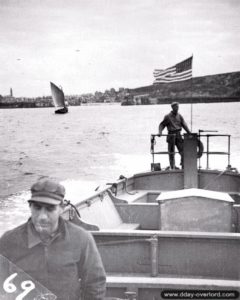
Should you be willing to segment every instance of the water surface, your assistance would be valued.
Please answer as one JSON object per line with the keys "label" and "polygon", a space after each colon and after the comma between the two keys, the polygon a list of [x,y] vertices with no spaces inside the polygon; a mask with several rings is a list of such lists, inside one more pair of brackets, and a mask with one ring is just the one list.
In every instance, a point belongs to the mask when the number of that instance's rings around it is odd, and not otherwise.
{"label": "water surface", "polygon": [[[0,109],[0,128],[1,142],[0,153],[1,157],[0,164],[1,171],[0,178],[0,234],[6,230],[26,220],[28,213],[27,200],[29,196],[29,188],[37,179],[43,176],[49,176],[63,182],[67,189],[67,198],[74,202],[78,201],[87,194],[92,192],[98,185],[115,180],[121,175],[129,176],[136,172],[149,170],[152,159],[150,152],[150,133],[157,133],[158,125],[164,115],[170,111],[170,105],[128,106],[117,105],[98,105],[70,107],[70,113],[63,115],[56,115],[53,108],[13,109]],[[240,170],[240,140],[239,121],[240,103],[214,103],[210,104],[196,104],[192,106],[192,131],[196,133],[199,129],[206,130],[215,130],[219,133],[232,135],[231,155],[231,164]],[[228,165],[226,157],[211,157],[210,168],[224,168]],[[212,150],[227,151],[227,139],[216,139],[210,145]],[[191,128],[191,104],[181,104],[180,111]],[[156,161],[161,161],[162,167],[169,165],[167,157],[157,157]],[[165,138],[157,146],[166,147]],[[202,162],[204,167],[204,158]]]}

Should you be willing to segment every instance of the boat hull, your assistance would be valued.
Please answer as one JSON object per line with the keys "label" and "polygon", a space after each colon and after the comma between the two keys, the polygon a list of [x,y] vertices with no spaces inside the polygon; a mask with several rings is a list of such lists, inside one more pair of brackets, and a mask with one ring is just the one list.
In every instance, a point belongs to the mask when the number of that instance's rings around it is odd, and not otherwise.
{"label": "boat hull", "polygon": [[[205,292],[209,290],[218,292],[226,290],[239,292],[240,286],[240,195],[239,191],[240,181],[240,174],[230,164],[230,152],[213,152],[228,155],[228,164],[225,170],[209,170],[208,159],[205,171],[197,167],[197,148],[198,134],[189,134],[184,137],[184,166],[182,170],[176,168],[163,170],[153,167],[151,172],[140,173],[128,178],[122,176],[107,187],[76,205],[81,217],[72,214],[68,214],[69,219],[91,231],[94,237],[107,273],[107,295],[125,299],[127,291],[134,293],[137,300],[156,299],[165,299],[162,293],[168,289],[181,289],[188,291],[195,289]],[[154,148],[156,135],[151,135],[151,151],[152,155],[166,153],[161,151],[155,152]],[[230,148],[230,139],[228,135],[228,148]],[[207,147],[207,155],[212,154]],[[189,297],[180,296],[181,300]]]}
{"label": "boat hull", "polygon": [[68,113],[68,108],[66,107],[64,107],[55,111],[55,114],[63,114]]}
{"label": "boat hull", "polygon": [[[239,259],[240,247],[240,203],[239,196],[240,174],[228,171],[223,173],[216,170],[198,170],[198,178],[199,190],[203,189],[208,183],[210,193],[224,193],[236,202],[224,202],[222,198],[216,203],[222,208],[226,207],[227,215],[227,226],[215,231],[203,231],[200,226],[200,230],[162,230],[161,225],[161,211],[157,197],[167,191],[184,191],[184,170],[164,170],[155,172],[146,172],[137,174],[132,177],[119,180],[76,205],[81,216],[81,221],[71,212],[65,211],[65,217],[82,226],[87,222],[89,227],[84,227],[92,232],[104,264],[107,275],[107,296],[125,299],[127,291],[135,292],[138,300],[155,299],[164,299],[160,294],[169,289],[212,291],[240,291],[240,263]],[[211,204],[208,209],[216,213],[215,199],[209,200]],[[218,225],[219,217],[210,219]],[[231,216],[229,213],[231,206],[234,212]],[[172,217],[176,214],[174,210]],[[221,224],[225,222],[221,219]]]}

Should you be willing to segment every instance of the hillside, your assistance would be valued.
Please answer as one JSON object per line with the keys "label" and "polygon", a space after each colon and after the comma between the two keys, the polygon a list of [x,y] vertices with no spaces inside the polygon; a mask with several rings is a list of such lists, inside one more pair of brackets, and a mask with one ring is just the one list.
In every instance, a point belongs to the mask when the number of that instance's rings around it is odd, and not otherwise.
{"label": "hillside", "polygon": [[213,75],[199,77],[195,77],[190,80],[183,82],[179,82],[168,84],[161,84],[141,87],[134,89],[130,89],[130,94],[135,95],[148,94],[149,97],[157,98],[159,103],[167,103],[174,98],[175,99],[182,98],[182,102],[187,102],[192,100],[195,102],[210,102],[233,101],[240,101],[240,72],[231,72],[233,73],[228,73]]}

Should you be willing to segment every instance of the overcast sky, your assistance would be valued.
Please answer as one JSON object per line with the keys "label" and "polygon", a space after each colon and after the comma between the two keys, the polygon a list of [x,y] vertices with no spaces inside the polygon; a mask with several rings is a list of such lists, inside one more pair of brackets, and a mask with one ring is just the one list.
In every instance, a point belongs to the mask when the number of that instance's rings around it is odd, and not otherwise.
{"label": "overcast sky", "polygon": [[15,96],[37,96],[50,95],[50,81],[61,86],[67,95],[99,91],[104,91],[111,88],[127,87],[131,88],[153,84],[153,68],[167,68],[187,58],[193,54],[193,77],[236,71],[240,71],[240,0],[94,0],[0,0],[0,95],[8,95],[11,86]]}

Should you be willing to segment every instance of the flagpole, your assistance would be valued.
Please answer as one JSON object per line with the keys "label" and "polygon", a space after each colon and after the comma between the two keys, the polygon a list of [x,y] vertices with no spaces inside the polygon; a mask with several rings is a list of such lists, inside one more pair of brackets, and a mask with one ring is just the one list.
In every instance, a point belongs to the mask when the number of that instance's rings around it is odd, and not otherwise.
{"label": "flagpole", "polygon": [[191,79],[191,133],[192,131],[192,125],[193,119],[192,121],[193,117],[193,109],[192,96],[192,77]]}
{"label": "flagpole", "polygon": [[[193,121],[193,102],[192,104],[193,100],[193,77],[191,77],[191,133],[192,131],[192,126],[193,124],[192,125]],[[192,57],[193,59],[193,55],[192,53]]]}

